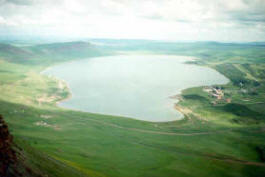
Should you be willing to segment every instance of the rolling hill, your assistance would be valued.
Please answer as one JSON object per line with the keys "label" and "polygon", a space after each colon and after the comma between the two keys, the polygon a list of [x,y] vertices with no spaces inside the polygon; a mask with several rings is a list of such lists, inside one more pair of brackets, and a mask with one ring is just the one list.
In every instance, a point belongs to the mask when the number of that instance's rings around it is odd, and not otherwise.
{"label": "rolling hill", "polygon": [[61,61],[66,61],[72,59],[85,58],[95,56],[104,55],[104,52],[103,52],[95,46],[90,44],[90,43],[78,41],[76,42],[54,43],[22,47],[18,47],[8,44],[0,44],[0,57],[5,60],[10,62],[30,64],[35,64],[40,62],[49,63]]}
{"label": "rolling hill", "polygon": [[34,57],[34,55],[31,51],[25,50],[25,49],[10,45],[11,44],[2,44],[4,43],[0,44],[0,57],[10,62],[25,62],[30,59]]}

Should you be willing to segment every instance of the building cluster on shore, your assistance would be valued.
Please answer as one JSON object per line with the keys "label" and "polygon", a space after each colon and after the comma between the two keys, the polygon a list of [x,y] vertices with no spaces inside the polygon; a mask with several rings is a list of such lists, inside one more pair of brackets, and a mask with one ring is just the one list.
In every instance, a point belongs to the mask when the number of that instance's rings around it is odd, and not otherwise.
{"label": "building cluster on shore", "polygon": [[[219,87],[209,86],[210,87],[205,87],[204,86],[203,91],[208,93],[209,95],[210,96],[216,99],[217,100],[212,102],[214,105],[218,103],[216,101],[224,99],[225,93],[224,95],[224,90]],[[231,101],[230,97],[229,99],[228,97],[225,101],[228,103],[232,102]]]}
{"label": "building cluster on shore", "polygon": [[213,97],[214,97],[219,100],[220,100],[224,97],[224,93],[222,89],[215,87],[204,87],[203,91],[207,92],[208,93]]}

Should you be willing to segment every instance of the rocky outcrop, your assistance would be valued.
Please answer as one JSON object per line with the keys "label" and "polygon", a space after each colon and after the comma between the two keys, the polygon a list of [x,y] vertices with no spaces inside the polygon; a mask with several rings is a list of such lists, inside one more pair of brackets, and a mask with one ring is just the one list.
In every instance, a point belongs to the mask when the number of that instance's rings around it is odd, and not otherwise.
{"label": "rocky outcrop", "polygon": [[0,116],[0,176],[3,177],[17,176],[21,176],[15,167],[17,163],[17,158],[15,150],[13,150],[12,146],[13,142],[13,138],[9,132],[8,127],[8,126],[1,115]]}

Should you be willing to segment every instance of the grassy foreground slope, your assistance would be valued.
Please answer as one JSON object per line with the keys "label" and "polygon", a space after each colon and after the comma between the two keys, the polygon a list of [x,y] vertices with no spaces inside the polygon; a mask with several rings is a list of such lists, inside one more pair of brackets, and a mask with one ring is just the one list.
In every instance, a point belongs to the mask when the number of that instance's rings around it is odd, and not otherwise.
{"label": "grassy foreground slope", "polygon": [[[43,174],[51,176],[96,176],[127,177],[192,176],[196,177],[203,176],[261,176],[265,174],[264,152],[265,146],[264,117],[264,73],[265,67],[260,57],[255,58],[255,52],[262,57],[264,48],[259,46],[251,48],[246,53],[245,46],[227,47],[220,44],[221,48],[209,49],[210,43],[203,52],[212,56],[204,59],[197,51],[202,48],[201,44],[190,44],[190,54],[202,58],[195,63],[212,67],[229,77],[232,83],[222,87],[224,94],[223,99],[217,100],[206,92],[201,87],[188,89],[183,92],[181,100],[176,107],[185,114],[185,120],[163,123],[153,123],[118,117],[87,113],[63,109],[55,106],[57,101],[66,98],[69,94],[64,82],[41,75],[40,71],[46,67],[66,59],[64,52],[54,58],[43,52],[50,46],[35,46],[21,50],[30,52],[35,56],[25,63],[23,57],[21,62],[6,54],[2,55],[0,66],[0,111],[6,119],[18,146],[24,149],[25,158],[29,160],[29,166]],[[227,60],[238,56],[245,59]],[[88,52],[88,48],[82,49],[75,47],[79,49]],[[174,54],[178,54],[177,46]],[[75,58],[70,56],[69,60]]]}

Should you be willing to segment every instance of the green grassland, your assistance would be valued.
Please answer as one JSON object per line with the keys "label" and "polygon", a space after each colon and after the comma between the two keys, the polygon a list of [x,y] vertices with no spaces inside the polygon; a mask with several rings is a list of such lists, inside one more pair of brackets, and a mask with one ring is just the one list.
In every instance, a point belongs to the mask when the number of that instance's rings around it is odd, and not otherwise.
{"label": "green grassland", "polygon": [[[225,96],[218,100],[203,90],[204,87],[191,88],[183,91],[180,102],[175,107],[185,115],[184,120],[162,123],[155,123],[142,121],[121,117],[94,114],[65,109],[56,106],[56,102],[69,96],[69,92],[63,81],[39,74],[43,69],[58,63],[87,56],[106,55],[101,49],[83,43],[41,45],[22,48],[14,48],[10,46],[12,52],[21,50],[30,54],[22,57],[12,54],[5,49],[0,56],[0,112],[6,119],[17,144],[26,164],[35,172],[44,176],[91,176],[106,177],[171,177],[181,176],[194,177],[207,176],[216,177],[263,176],[265,172],[264,158],[265,154],[265,71],[264,46],[257,45],[197,44],[174,44],[156,44],[144,50],[147,51],[156,48],[161,49],[156,53],[191,55],[200,58],[194,63],[215,69],[232,80],[229,84],[220,86]],[[113,54],[116,49],[109,49],[108,54]],[[137,51],[136,47],[130,47],[130,51]]]}

